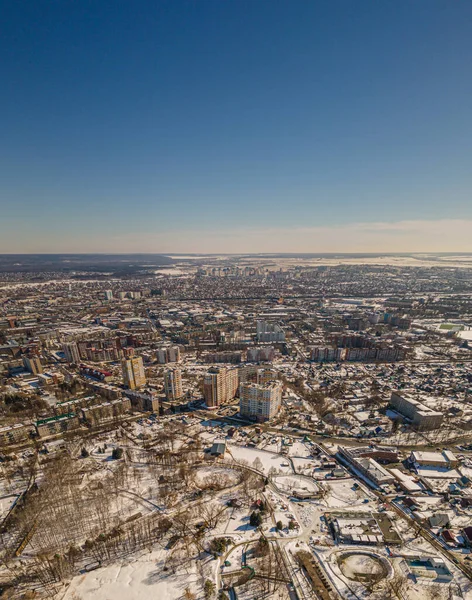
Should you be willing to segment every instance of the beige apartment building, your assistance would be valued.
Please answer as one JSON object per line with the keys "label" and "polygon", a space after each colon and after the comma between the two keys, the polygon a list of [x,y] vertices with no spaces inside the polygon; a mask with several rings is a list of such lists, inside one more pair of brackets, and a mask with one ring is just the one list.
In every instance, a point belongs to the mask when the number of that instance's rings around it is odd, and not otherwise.
{"label": "beige apartment building", "polygon": [[0,427],[0,445],[5,445],[17,443],[23,441],[29,437],[29,434],[32,429],[30,425],[20,423],[16,423],[16,424]]}
{"label": "beige apartment building", "polygon": [[23,361],[24,367],[30,372],[35,375],[42,374],[43,370],[40,358],[36,356],[24,356]]}
{"label": "beige apartment building", "polygon": [[222,367],[213,367],[208,370],[204,377],[204,397],[208,408],[215,408],[235,397],[238,390],[239,381],[238,368],[229,369]]}
{"label": "beige apartment building", "polygon": [[177,400],[183,397],[183,393],[181,373],[180,369],[176,368],[166,370],[164,377],[164,385],[166,398],[169,400]]}
{"label": "beige apartment building", "polygon": [[245,417],[254,418],[259,422],[270,420],[277,414],[280,409],[282,401],[282,383],[274,381],[270,381],[265,383],[254,383],[246,382],[240,384],[240,414]]}
{"label": "beige apartment building", "polygon": [[40,437],[46,437],[67,431],[79,427],[79,418],[73,413],[56,416],[36,421],[36,428],[37,432]]}
{"label": "beige apartment building", "polygon": [[122,372],[125,385],[130,389],[140,388],[146,384],[146,380],[142,357],[134,357],[122,361]]}

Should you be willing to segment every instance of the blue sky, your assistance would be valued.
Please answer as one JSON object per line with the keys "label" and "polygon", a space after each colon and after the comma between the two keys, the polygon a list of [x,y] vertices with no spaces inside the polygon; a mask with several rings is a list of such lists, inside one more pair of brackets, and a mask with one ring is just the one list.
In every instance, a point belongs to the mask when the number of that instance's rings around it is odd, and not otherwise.
{"label": "blue sky", "polygon": [[2,122],[0,141],[0,252],[125,251],[190,252],[323,251],[335,233],[339,239],[334,251],[472,250],[472,242],[458,241],[457,226],[472,221],[472,5],[471,1],[336,0],[166,0],[143,1],[4,0],[0,2],[0,111]]}

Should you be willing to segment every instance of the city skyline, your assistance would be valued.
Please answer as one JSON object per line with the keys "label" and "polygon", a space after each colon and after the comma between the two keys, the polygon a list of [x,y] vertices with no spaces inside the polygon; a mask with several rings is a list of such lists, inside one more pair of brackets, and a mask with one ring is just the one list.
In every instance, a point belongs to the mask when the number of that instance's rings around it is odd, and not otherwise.
{"label": "city skyline", "polygon": [[464,252],[472,250],[468,240],[472,218],[471,79],[467,77],[472,43],[469,33],[472,16],[471,3],[364,3],[214,2],[139,2],[111,3],[6,3],[0,44],[4,133],[0,142],[0,253],[127,252],[188,253],[314,252]]}

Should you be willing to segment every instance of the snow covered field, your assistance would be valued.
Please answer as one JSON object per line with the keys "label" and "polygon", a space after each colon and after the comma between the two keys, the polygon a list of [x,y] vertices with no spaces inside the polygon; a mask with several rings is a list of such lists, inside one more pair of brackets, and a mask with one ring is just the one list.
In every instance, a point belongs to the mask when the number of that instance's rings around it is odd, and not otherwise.
{"label": "snow covered field", "polygon": [[166,550],[155,550],[123,563],[111,565],[74,578],[63,600],[174,600],[178,598],[182,598],[187,587],[196,592],[199,588],[197,583],[198,577],[194,561],[190,564],[188,570],[178,571],[174,574],[171,570],[163,571]]}
{"label": "snow covered field", "polygon": [[228,451],[236,461],[246,461],[250,466],[254,466],[255,462],[258,458],[260,462],[259,469],[267,475],[272,467],[281,473],[292,473],[292,468],[288,460],[280,455],[249,447],[236,446],[232,444],[228,446]]}

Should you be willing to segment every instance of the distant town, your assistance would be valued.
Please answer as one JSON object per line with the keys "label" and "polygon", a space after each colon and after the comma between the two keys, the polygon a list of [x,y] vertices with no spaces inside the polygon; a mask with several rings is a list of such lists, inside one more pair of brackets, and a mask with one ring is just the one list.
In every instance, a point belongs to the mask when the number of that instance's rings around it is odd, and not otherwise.
{"label": "distant town", "polygon": [[363,599],[452,600],[472,598],[472,255],[306,255],[170,256],[144,255],[4,255],[0,257],[0,599],[45,598],[57,600],[127,600],[127,584],[143,600]]}

